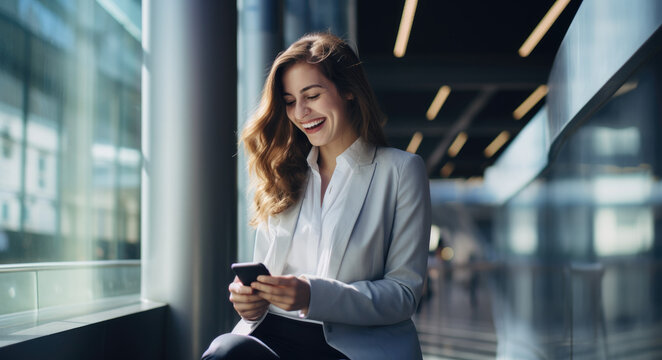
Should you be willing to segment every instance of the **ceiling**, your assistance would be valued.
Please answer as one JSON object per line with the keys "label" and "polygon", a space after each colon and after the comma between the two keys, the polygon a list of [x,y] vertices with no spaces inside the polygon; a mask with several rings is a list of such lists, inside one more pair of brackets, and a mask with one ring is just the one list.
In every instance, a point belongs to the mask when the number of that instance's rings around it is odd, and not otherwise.
{"label": "ceiling", "polygon": [[[390,145],[405,150],[415,132],[422,132],[423,138],[417,152],[427,162],[430,178],[466,178],[482,176],[485,169],[495,161],[508,143],[489,159],[483,153],[484,149],[501,131],[508,131],[511,140],[541,107],[544,101],[540,102],[520,120],[514,120],[512,113],[539,85],[546,83],[556,52],[582,0],[572,0],[529,56],[525,58],[518,56],[518,49],[554,3],[553,0],[486,1],[481,0],[446,1],[438,0],[419,0],[405,56],[398,59],[392,54],[405,0],[388,0],[372,1],[358,0],[358,49],[369,78],[387,118],[385,130]],[[424,116],[441,85],[450,85],[451,92],[436,118],[430,121]],[[465,145],[455,157],[450,157],[446,150],[461,130],[468,135]],[[453,169],[448,176],[441,176],[441,168],[450,162]]]}

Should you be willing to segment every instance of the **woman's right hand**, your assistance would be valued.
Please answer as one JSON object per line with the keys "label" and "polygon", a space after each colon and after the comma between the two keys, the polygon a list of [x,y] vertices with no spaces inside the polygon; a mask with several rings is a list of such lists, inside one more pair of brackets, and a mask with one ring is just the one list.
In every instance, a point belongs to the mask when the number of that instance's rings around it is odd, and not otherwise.
{"label": "woman's right hand", "polygon": [[249,286],[244,286],[236,276],[234,280],[229,286],[230,296],[230,300],[233,304],[234,308],[241,317],[247,320],[257,320],[261,318],[268,309],[269,303],[256,294],[258,290],[255,290]]}

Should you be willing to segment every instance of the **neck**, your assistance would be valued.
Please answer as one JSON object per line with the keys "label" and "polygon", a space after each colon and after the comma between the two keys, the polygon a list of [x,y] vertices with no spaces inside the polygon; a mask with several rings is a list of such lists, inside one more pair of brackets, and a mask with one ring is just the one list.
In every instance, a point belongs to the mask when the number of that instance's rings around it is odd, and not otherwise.
{"label": "neck", "polygon": [[319,148],[318,165],[321,171],[328,171],[332,173],[335,168],[336,162],[336,158],[341,154],[358,139],[358,136],[352,134],[352,136],[343,137],[341,142],[334,144],[329,144],[321,146]]}

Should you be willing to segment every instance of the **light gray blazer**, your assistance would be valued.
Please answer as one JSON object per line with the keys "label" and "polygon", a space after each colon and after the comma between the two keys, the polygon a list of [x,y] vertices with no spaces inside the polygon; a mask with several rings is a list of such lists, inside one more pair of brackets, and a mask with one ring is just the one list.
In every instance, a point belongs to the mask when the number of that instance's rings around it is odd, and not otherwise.
{"label": "light gray blazer", "polygon": [[[420,299],[425,276],[430,228],[430,206],[429,183],[424,163],[419,156],[392,148],[368,146],[361,155],[359,163],[351,182],[346,207],[333,236],[334,240],[328,278],[305,275],[311,283],[311,295],[308,318],[322,321],[327,342],[352,359],[422,359],[421,351],[415,327],[411,320]],[[254,260],[263,262],[275,276],[282,273],[301,207],[301,200],[284,212],[269,218],[268,222],[260,225],[257,230]],[[241,320],[232,332],[247,335],[260,323]]]}

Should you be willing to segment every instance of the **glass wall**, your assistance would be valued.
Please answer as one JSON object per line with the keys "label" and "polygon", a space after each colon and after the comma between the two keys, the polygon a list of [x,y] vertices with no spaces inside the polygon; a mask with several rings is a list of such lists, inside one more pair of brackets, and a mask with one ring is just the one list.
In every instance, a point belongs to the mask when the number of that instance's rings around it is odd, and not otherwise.
{"label": "glass wall", "polygon": [[659,340],[662,335],[662,284],[659,280],[662,274],[662,105],[662,55],[658,50],[627,79],[606,103],[579,125],[577,129],[559,144],[558,151],[544,172],[495,212],[495,260],[504,265],[495,273],[493,290],[494,314],[500,358],[659,358]]}
{"label": "glass wall", "polygon": [[[79,302],[103,297],[139,292],[140,225],[141,113],[141,0],[2,0],[0,8],[0,314]],[[126,268],[106,265],[117,260],[133,260],[137,261]],[[55,263],[67,262],[66,269],[58,268]],[[47,261],[49,267],[39,266]]]}

